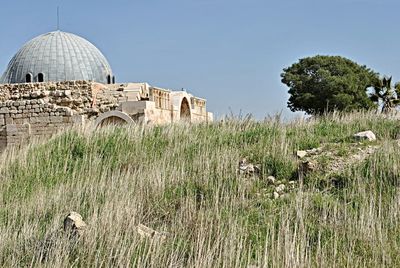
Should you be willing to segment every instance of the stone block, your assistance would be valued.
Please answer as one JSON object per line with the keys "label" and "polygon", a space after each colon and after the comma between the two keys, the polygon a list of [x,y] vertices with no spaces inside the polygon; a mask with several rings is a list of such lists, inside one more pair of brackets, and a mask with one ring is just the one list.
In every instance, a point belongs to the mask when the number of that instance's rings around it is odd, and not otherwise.
{"label": "stone block", "polygon": [[20,125],[29,123],[30,122],[29,120],[31,119],[27,118],[21,118],[19,119],[14,119],[14,123],[16,124],[20,124]]}
{"label": "stone block", "polygon": [[6,129],[7,135],[11,135],[16,134],[18,133],[18,129],[16,124],[6,124]]}
{"label": "stone block", "polygon": [[13,119],[10,115],[6,115],[8,116],[5,116],[5,124],[13,124]]}
{"label": "stone block", "polygon": [[35,122],[48,123],[50,122],[50,117],[46,116],[39,116],[34,118],[36,119],[34,120],[38,120]]}
{"label": "stone block", "polygon": [[63,118],[62,116],[62,121],[65,123],[71,123],[71,117],[64,116]]}
{"label": "stone block", "polygon": [[50,122],[55,123],[61,123],[63,120],[63,118],[59,116],[51,116],[50,118]]}
{"label": "stone block", "polygon": [[72,109],[66,107],[65,114],[65,115],[70,116],[74,115],[73,114],[73,113]]}

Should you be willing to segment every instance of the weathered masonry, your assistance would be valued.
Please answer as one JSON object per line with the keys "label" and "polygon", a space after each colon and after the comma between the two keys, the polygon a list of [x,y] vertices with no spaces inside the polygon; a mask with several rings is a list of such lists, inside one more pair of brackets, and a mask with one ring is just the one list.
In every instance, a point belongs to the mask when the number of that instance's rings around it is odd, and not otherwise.
{"label": "weathered masonry", "polygon": [[95,127],[99,127],[111,124],[164,124],[182,121],[193,122],[203,122],[212,121],[212,114],[206,111],[206,101],[183,91],[173,91],[152,87],[146,83],[133,83],[104,85],[96,82],[80,81],[67,81],[61,82],[10,84],[0,85],[0,150],[9,145],[19,144],[33,137],[47,136],[76,124],[85,124],[92,123]]}
{"label": "weathered masonry", "polygon": [[50,135],[73,125],[91,123],[96,127],[114,124],[164,124],[182,121],[187,122],[208,122],[213,120],[213,115],[206,110],[206,99],[196,97],[184,91],[175,91],[151,86],[146,83],[117,83],[111,68],[106,58],[95,46],[85,39],[74,34],[58,31],[54,31],[39,36],[27,42],[15,55],[10,61],[4,73],[0,78],[0,151],[9,145],[19,144],[32,138]]}

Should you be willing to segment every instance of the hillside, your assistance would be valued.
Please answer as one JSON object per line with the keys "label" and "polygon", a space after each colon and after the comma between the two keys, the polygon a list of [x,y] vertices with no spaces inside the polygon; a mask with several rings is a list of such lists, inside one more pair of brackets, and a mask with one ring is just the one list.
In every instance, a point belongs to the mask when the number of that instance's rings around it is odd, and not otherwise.
{"label": "hillside", "polygon": [[[400,149],[397,139],[400,128],[400,121],[369,113],[362,114],[334,115],[307,121],[280,122],[279,118],[258,122],[245,118],[210,124],[155,127],[109,128],[98,131],[72,130],[54,137],[19,149],[6,151],[1,157],[0,204],[0,264],[7,267],[37,266],[52,267],[112,267],[116,266],[159,267],[378,267],[400,267],[400,181],[399,177]],[[70,211],[79,212],[88,226],[81,238],[73,241],[62,234],[63,220]],[[355,142],[353,133],[371,129],[377,136],[376,142]],[[259,167],[259,173],[238,172],[239,161],[243,158]],[[139,223],[163,234],[164,239],[142,236],[137,227]],[[309,150],[307,156],[301,159],[295,156],[297,150]]]}

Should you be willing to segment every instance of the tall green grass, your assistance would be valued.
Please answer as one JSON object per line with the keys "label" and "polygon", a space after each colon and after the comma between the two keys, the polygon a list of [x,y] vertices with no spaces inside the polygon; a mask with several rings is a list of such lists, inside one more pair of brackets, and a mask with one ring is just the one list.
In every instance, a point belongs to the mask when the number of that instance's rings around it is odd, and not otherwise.
{"label": "tall green grass", "polygon": [[[395,139],[399,130],[400,121],[367,113],[363,114],[338,114],[305,121],[300,119],[285,124],[276,119],[259,122],[248,119],[230,119],[212,124],[109,128],[95,131],[74,129],[58,135],[51,139],[18,149],[10,149],[1,156],[0,205],[0,263],[6,267],[38,266],[43,267],[108,267],[112,266],[155,267],[326,267],[400,267],[400,195],[399,188],[400,148]],[[355,163],[335,175],[341,183],[316,183],[330,178],[321,173],[302,175],[297,168],[299,164],[293,153],[297,150],[314,148],[327,143],[338,143],[343,149],[353,143],[352,134],[364,130],[371,130],[377,133],[379,149],[364,161]],[[74,245],[61,232],[63,218],[72,210],[81,213],[88,226],[84,237]],[[297,179],[296,187],[282,198],[276,199],[270,198],[274,188],[265,181],[269,174],[284,182]],[[243,157],[261,166],[260,177],[247,177],[237,173],[238,160]],[[163,242],[140,237],[135,228],[139,223],[169,234]]]}

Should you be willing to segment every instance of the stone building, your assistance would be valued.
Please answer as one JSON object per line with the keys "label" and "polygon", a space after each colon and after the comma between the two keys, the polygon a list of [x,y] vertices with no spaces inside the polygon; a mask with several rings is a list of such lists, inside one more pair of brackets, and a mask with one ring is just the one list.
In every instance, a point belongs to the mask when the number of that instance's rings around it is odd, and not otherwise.
{"label": "stone building", "polygon": [[111,124],[162,124],[182,121],[191,122],[207,122],[213,120],[213,115],[206,110],[206,100],[192,95],[184,91],[176,91],[152,86],[146,83],[116,83],[115,77],[108,62],[102,53],[90,42],[76,35],[59,31],[54,31],[39,36],[26,43],[15,55],[11,60],[6,70],[0,79],[0,150],[11,144],[17,144],[29,137],[49,135],[75,124],[82,124],[93,123],[95,127],[99,127]]}

